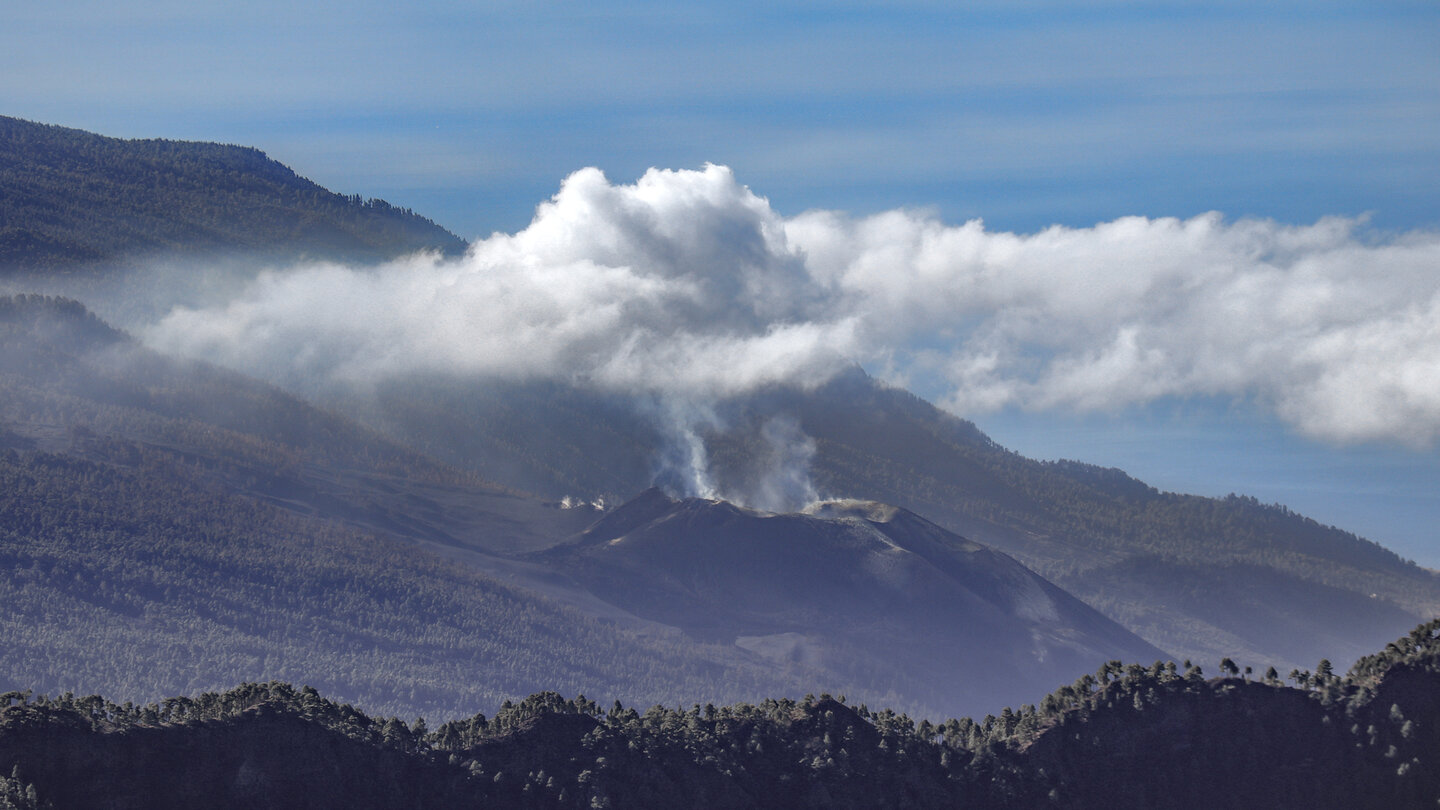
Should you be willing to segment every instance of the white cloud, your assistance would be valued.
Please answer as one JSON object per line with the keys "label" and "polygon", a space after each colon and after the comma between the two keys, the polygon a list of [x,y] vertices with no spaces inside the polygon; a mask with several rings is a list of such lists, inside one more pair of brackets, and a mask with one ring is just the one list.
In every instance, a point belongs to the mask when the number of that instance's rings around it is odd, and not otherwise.
{"label": "white cloud", "polygon": [[210,309],[177,309],[144,332],[149,342],[163,349],[191,353],[294,383],[312,378],[355,381],[421,369],[514,378],[555,377],[681,397],[718,398],[782,380],[816,383],[851,361],[947,393],[944,405],[968,415],[1005,407],[1078,410],[1115,409],[1167,397],[1228,397],[1260,402],[1306,434],[1337,441],[1398,440],[1427,445],[1440,436],[1440,233],[1375,234],[1357,220],[1330,219],[1299,226],[1207,215],[1185,220],[1130,217],[1081,229],[1055,227],[1030,235],[990,232],[978,221],[950,226],[922,212],[893,211],[861,219],[823,210],[785,219],[720,166],[697,171],[649,171],[634,185],[614,185],[592,168],[571,175],[525,230],[479,241],[462,260],[415,257],[376,269],[316,265],[265,274],[237,299]]}
{"label": "white cloud", "polygon": [[496,235],[475,245],[460,261],[420,255],[373,270],[320,265],[266,273],[238,299],[209,309],[177,309],[145,332],[150,342],[166,350],[199,355],[298,385],[315,378],[357,382],[383,375],[426,369],[515,378],[562,377],[609,387],[718,397],[783,380],[821,380],[856,352],[849,317],[830,318],[823,292],[815,287],[799,254],[785,242],[784,221],[721,166],[698,172],[649,172],[634,186],[614,186],[593,168],[569,176],[554,199],[540,206],[530,227],[514,235]]}

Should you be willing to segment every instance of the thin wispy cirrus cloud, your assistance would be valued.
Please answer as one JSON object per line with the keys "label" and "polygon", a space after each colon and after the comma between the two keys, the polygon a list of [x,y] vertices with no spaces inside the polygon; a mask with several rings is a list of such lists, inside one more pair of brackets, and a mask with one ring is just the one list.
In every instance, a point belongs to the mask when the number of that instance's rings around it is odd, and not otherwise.
{"label": "thin wispy cirrus cloud", "polygon": [[540,377],[713,401],[779,382],[813,386],[854,361],[896,382],[940,391],[943,405],[970,418],[1003,409],[1113,411],[1173,398],[1218,397],[1255,402],[1305,435],[1332,442],[1392,441],[1430,447],[1440,432],[1440,232],[1373,232],[1362,219],[1327,218],[1307,225],[1228,219],[1214,212],[1187,219],[1129,217],[1085,228],[1053,227],[1029,235],[989,230],[980,219],[952,225],[922,211],[898,210],[860,217],[825,210],[784,217],[722,166],[698,170],[652,170],[633,183],[613,183],[595,168],[573,173],[524,230],[479,240],[462,259],[418,256],[375,269],[320,265],[267,273],[236,299],[204,309],[176,309],[145,332],[151,344],[300,384],[306,379],[358,384],[418,370],[519,379]]}

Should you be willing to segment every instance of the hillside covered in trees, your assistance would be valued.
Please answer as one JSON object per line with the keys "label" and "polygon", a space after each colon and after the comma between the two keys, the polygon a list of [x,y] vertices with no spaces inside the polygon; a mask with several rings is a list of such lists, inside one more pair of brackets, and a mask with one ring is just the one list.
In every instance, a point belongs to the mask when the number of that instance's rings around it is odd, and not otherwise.
{"label": "hillside covered in trees", "polygon": [[479,481],[260,383],[209,366],[176,362],[145,351],[73,302],[36,297],[0,298],[0,637],[0,683],[63,689],[103,688],[136,699],[219,687],[248,678],[303,678],[369,708],[442,714],[532,691],[542,685],[647,700],[675,700],[687,695],[782,693],[803,689],[803,678],[757,666],[734,648],[693,643],[675,634],[650,632],[631,618],[547,598],[526,587],[523,568],[497,572],[478,565],[477,542],[526,547],[584,527],[585,510],[557,510]]}
{"label": "hillside covered in trees", "polygon": [[265,384],[204,363],[178,360],[147,350],[70,299],[0,296],[0,641],[0,687],[111,693],[133,701],[253,680],[302,680],[368,709],[448,717],[474,706],[549,688],[635,702],[728,701],[829,690],[925,716],[982,712],[1030,699],[1109,658],[1166,655],[1016,562],[915,516],[873,505],[832,505],[833,514],[778,516],[708,500],[673,501],[657,491],[617,510],[565,505],[495,486]]}
{"label": "hillside covered in trees", "polygon": [[1217,678],[1206,679],[1200,667],[1111,663],[1031,705],[985,717],[934,723],[824,695],[727,705],[633,708],[544,692],[484,714],[431,726],[422,718],[373,717],[312,690],[274,682],[142,705],[116,704],[99,696],[37,696],[27,691],[0,694],[0,800],[15,808],[199,807],[478,808],[1038,808],[1238,807],[1387,809],[1431,807],[1440,796],[1440,625],[1439,621],[1424,624],[1340,677],[1323,661],[1314,672],[1292,672],[1287,686],[1274,670],[1255,676],[1226,659]]}
{"label": "hillside covered in trees", "polygon": [[[429,455],[439,444],[395,440],[243,375],[147,351],[72,301],[23,295],[0,300],[0,551],[0,622],[11,653],[0,658],[5,684],[113,693],[137,700],[251,680],[304,680],[369,709],[440,714],[545,688],[637,701],[729,700],[831,689],[930,717],[1021,702],[1074,675],[1051,670],[1067,656],[1045,654],[1045,666],[1024,663],[1036,637],[1071,635],[1083,624],[1001,633],[999,624],[898,620],[900,609],[924,618],[950,614],[925,604],[952,584],[886,594],[898,546],[850,569],[843,532],[773,577],[812,577],[812,588],[872,601],[881,613],[828,623],[803,589],[750,587],[750,603],[716,598],[757,577],[749,555],[729,553],[772,532],[770,521],[733,520],[714,508],[713,558],[696,560],[701,534],[662,528],[654,552],[601,566],[580,556],[535,556],[585,529],[600,516],[592,506],[570,509],[485,482],[505,469],[452,466]],[[1092,574],[1106,558],[1142,571],[1086,594],[1123,625],[1178,643],[1153,645],[1180,658],[1211,661],[1226,638],[1195,618],[1233,629],[1235,657],[1288,671],[1325,656],[1345,665],[1357,644],[1418,620],[1435,577],[1376,546],[1271,506],[1161,494],[1111,471],[1031,462],[996,447],[965,422],[935,417],[923,402],[854,376],[798,399],[797,410],[818,439],[814,470],[824,486],[900,496],[928,491],[898,485],[946,479],[966,500],[973,528],[1043,562],[1036,549],[1067,550],[1050,535],[996,532],[1006,519],[1125,530],[1073,540],[1069,568],[1052,566],[1062,586]],[[631,429],[630,461],[640,468],[649,441],[643,423],[572,391],[529,411],[542,421],[561,407],[582,418],[509,434],[538,458],[576,435],[576,460],[626,460],[609,449]],[[476,403],[452,410],[454,462],[528,457],[474,451]],[[883,478],[883,456],[847,470],[832,460],[853,447],[911,453],[908,478]],[[710,437],[720,475],[744,476],[744,432]],[[1125,547],[1144,531],[1172,556],[1153,563]],[[989,640],[980,659],[946,625]],[[1135,654],[1119,640],[1112,653],[1086,652],[1097,660]],[[953,536],[942,541],[959,552],[975,544]],[[660,605],[649,593],[676,596]]]}
{"label": "hillside covered in trees", "polygon": [[211,143],[117,139],[68,128],[0,116],[0,270],[0,274],[66,270],[146,259],[241,255],[263,261],[291,261],[302,258],[371,262],[421,250],[462,253],[467,243],[426,218],[380,200],[332,193],[252,148]]}

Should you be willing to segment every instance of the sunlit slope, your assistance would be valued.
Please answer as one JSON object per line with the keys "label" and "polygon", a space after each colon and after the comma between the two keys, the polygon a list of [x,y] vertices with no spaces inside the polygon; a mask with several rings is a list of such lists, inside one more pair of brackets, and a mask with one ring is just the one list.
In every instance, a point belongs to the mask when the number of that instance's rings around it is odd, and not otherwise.
{"label": "sunlit slope", "polygon": [[336,194],[304,178],[254,148],[155,139],[127,140],[0,116],[0,267],[0,271],[63,269],[140,258],[244,254],[268,260],[293,260],[301,257],[373,261],[426,249],[458,254],[466,243],[424,217],[381,201]]}

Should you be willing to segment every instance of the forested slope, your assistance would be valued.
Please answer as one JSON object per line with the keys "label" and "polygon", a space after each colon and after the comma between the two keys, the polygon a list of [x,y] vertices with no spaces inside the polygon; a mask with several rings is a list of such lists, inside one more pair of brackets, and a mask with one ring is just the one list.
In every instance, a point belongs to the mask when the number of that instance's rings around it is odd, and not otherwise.
{"label": "forested slope", "polygon": [[1357,810],[1432,807],[1440,796],[1440,622],[1430,622],[1362,661],[1344,678],[1327,671],[1292,673],[1288,686],[1274,673],[1252,676],[1226,660],[1220,677],[1207,680],[1198,667],[1110,663],[1033,705],[987,717],[933,723],[827,696],[717,706],[635,709],[545,692],[463,720],[437,724],[370,716],[309,689],[272,682],[141,706],[114,704],[99,696],[0,694],[0,794],[13,807],[281,807],[390,808],[428,806],[488,808],[979,808],[983,810],[1256,807]]}
{"label": "forested slope", "polygon": [[547,687],[650,700],[788,693],[805,688],[805,673],[761,666],[737,648],[705,645],[597,610],[543,596],[506,574],[506,585],[479,563],[491,552],[549,543],[591,520],[582,510],[559,510],[483,483],[272,388],[211,366],[172,361],[139,347],[73,302],[37,297],[0,298],[0,644],[0,683],[51,690],[103,690],[133,698],[216,688],[246,678],[306,680],[369,708],[442,715]]}
{"label": "forested slope", "polygon": [[68,270],[115,261],[238,254],[263,260],[295,260],[303,257],[370,262],[424,249],[460,253],[466,242],[423,217],[380,200],[335,194],[304,178],[254,148],[197,142],[116,139],[68,128],[0,116],[0,268],[0,272]]}

